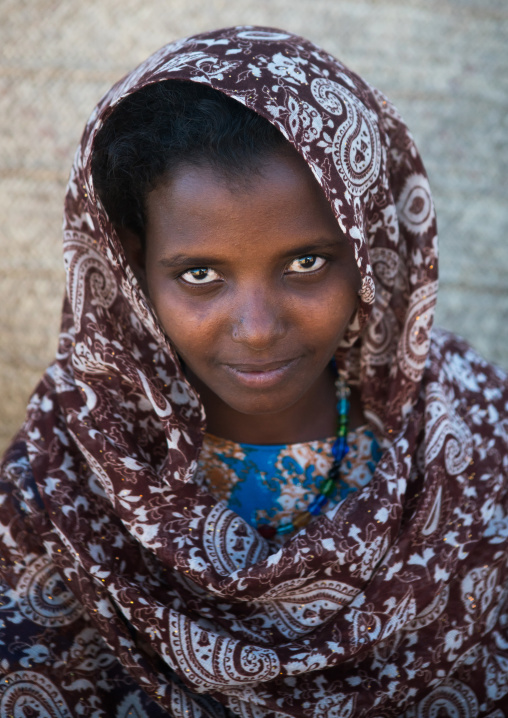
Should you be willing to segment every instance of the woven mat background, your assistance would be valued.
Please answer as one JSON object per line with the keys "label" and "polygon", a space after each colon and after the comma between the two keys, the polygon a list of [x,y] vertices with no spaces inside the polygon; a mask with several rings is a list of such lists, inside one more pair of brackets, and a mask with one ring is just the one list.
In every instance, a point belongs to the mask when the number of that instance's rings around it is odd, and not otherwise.
{"label": "woven mat background", "polygon": [[506,0],[232,0],[89,0],[0,0],[0,450],[4,447],[23,419],[26,402],[42,371],[54,355],[64,283],[60,244],[62,206],[68,172],[85,120],[104,91],[122,75],[167,41],[210,28],[240,24],[271,25],[303,34],[329,50],[387,94],[399,108],[413,132],[427,166],[438,212],[441,244],[441,289],[438,314],[439,323],[467,337],[486,357],[508,368],[508,7]]}

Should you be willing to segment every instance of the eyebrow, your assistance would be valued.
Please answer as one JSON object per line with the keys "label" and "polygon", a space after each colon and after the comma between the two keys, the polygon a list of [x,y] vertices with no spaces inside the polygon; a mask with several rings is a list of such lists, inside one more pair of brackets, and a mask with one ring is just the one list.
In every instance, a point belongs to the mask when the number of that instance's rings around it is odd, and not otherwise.
{"label": "eyebrow", "polygon": [[[202,267],[224,264],[228,259],[211,255],[188,255],[181,253],[175,255],[163,257],[156,262],[158,266],[165,268]],[[343,241],[347,241],[345,237],[341,239],[328,240],[323,238],[310,243],[308,242],[302,245],[293,247],[279,256],[282,259],[300,256],[307,254],[316,253],[337,248]]]}
{"label": "eyebrow", "polygon": [[219,264],[225,261],[213,256],[176,254],[176,255],[161,258],[157,261],[157,265],[164,268],[198,267],[205,267],[212,264]]}

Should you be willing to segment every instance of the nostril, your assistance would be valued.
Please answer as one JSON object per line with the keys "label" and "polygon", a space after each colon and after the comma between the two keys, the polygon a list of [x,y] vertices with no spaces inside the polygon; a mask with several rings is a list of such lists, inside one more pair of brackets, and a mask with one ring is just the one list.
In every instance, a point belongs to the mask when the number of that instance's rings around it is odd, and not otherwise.
{"label": "nostril", "polygon": [[234,322],[232,328],[232,339],[237,342],[242,343],[256,350],[262,350],[268,348],[285,334],[284,322],[278,312],[274,313],[272,308],[254,311],[255,307],[252,307],[247,317],[245,314]]}

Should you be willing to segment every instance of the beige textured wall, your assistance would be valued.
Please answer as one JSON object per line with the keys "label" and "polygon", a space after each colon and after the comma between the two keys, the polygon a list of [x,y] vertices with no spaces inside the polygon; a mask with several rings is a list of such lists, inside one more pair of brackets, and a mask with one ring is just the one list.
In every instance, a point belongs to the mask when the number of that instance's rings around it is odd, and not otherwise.
{"label": "beige textured wall", "polygon": [[27,398],[39,376],[54,354],[63,288],[60,235],[62,201],[72,157],[87,116],[102,93],[124,73],[164,43],[196,31],[236,24],[258,24],[282,27],[305,35],[328,49],[386,93],[396,103],[411,128],[425,160],[437,205],[441,242],[441,292],[438,315],[439,323],[464,335],[489,358],[508,368],[508,101],[508,2],[504,0],[233,0],[61,0],[0,0],[0,449],[21,423]]}

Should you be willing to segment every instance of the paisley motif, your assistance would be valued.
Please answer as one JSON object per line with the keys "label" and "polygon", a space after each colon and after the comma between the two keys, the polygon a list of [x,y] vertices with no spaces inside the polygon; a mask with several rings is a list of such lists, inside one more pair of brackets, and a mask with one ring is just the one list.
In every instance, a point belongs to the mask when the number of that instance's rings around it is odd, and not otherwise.
{"label": "paisley motif", "polygon": [[449,587],[445,586],[442,592],[438,593],[430,603],[413,619],[406,624],[404,628],[408,631],[418,630],[432,624],[443,612],[445,610],[448,603],[449,595]]}
{"label": "paisley motif", "polygon": [[208,559],[215,570],[220,575],[229,575],[237,570],[251,565],[265,558],[268,552],[267,546],[256,531],[223,504],[219,503],[209,512],[204,528],[204,547]]}
{"label": "paisley motif", "polygon": [[396,341],[397,327],[397,320],[390,307],[385,306],[382,297],[382,292],[378,292],[376,296],[376,301],[372,311],[372,321],[365,335],[364,342],[369,351],[371,359],[371,364],[380,366],[385,365],[389,357],[393,355],[394,342]]}
{"label": "paisley motif", "polygon": [[399,267],[400,260],[396,252],[392,249],[381,247],[373,247],[370,251],[370,257],[374,271],[375,276],[381,280],[384,286],[393,286]]}
{"label": "paisley motif", "polygon": [[83,608],[71,592],[67,588],[56,567],[47,556],[41,556],[31,563],[21,576],[18,583],[19,601],[19,608],[23,616],[40,626],[53,627],[65,626],[74,622],[83,612]]}
{"label": "paisley motif", "polygon": [[445,715],[448,718],[477,718],[479,706],[474,692],[463,683],[457,680],[453,680],[445,684],[440,686],[429,693],[429,695],[420,702],[414,714],[415,718],[440,718]]}
{"label": "paisley motif", "polygon": [[360,291],[359,295],[365,304],[370,305],[374,303],[375,295],[375,284],[374,279],[370,276],[365,276],[362,282],[362,287]]}
{"label": "paisley motif", "polygon": [[427,178],[420,174],[413,174],[408,177],[402,190],[397,202],[398,215],[401,221],[409,231],[419,234],[423,234],[429,230],[434,220],[433,204],[431,196],[429,184]]}
{"label": "paisley motif", "polygon": [[296,639],[314,630],[327,621],[329,617],[350,603],[357,594],[358,590],[349,585],[334,581],[322,580],[305,585],[305,580],[284,583],[268,592],[262,598],[262,603],[266,605],[266,610],[277,630],[288,639]]}
{"label": "paisley motif", "polygon": [[498,568],[497,566],[472,569],[463,579],[461,583],[462,599],[465,610],[470,616],[473,621],[478,615],[484,615],[493,602],[496,597],[497,589],[499,583]]}
{"label": "paisley motif", "polygon": [[171,611],[169,627],[171,648],[178,662],[179,668],[186,680],[192,681],[198,692],[211,691],[230,686],[239,686],[270,680],[280,674],[280,664],[276,651],[255,646],[243,645],[240,641],[210,633]]}
{"label": "paisley motif", "polygon": [[399,365],[406,376],[410,379],[416,380],[422,371],[429,352],[433,314],[432,309],[435,303],[435,298],[437,291],[437,281],[416,290],[411,296],[405,326],[399,342],[397,354]]}
{"label": "paisley motif", "polygon": [[466,470],[471,459],[473,448],[473,441],[471,432],[464,420],[458,416],[449,398],[438,383],[431,383],[426,390],[429,400],[428,412],[432,427],[428,432],[426,450],[427,461],[435,458],[444,446],[445,450],[445,463],[447,471],[452,475],[456,475]]}
{"label": "paisley motif", "polygon": [[111,307],[117,295],[117,283],[113,273],[101,254],[94,249],[94,242],[84,233],[70,230],[66,230],[64,234],[65,244],[64,263],[68,277],[68,283],[69,299],[71,303],[75,320],[74,324],[76,331],[80,330],[82,316],[86,299],[87,291],[90,297],[90,304],[93,308],[97,306],[107,309]]}
{"label": "paisley motif", "polygon": [[26,670],[8,674],[0,683],[0,718],[19,718],[31,716],[37,716],[37,718],[73,718],[72,714],[58,689],[50,680],[36,672]]}
{"label": "paisley motif", "polygon": [[360,100],[349,90],[342,85],[329,79],[315,78],[311,83],[311,90],[314,97],[324,109],[338,117],[340,121],[333,140],[332,153],[335,165],[348,191],[354,196],[361,196],[375,183],[379,175],[381,160],[381,142],[375,114],[366,108]]}

